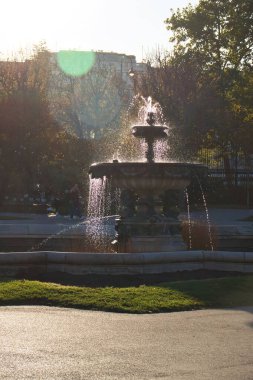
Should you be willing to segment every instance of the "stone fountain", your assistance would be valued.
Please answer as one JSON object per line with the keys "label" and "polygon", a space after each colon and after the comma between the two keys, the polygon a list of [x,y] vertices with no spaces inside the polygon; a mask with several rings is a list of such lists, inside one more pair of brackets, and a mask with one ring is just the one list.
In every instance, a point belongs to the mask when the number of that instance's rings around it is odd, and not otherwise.
{"label": "stone fountain", "polygon": [[190,183],[193,177],[206,175],[207,170],[205,166],[199,164],[176,162],[154,162],[154,144],[157,140],[168,139],[168,126],[156,125],[156,114],[152,111],[147,112],[145,125],[137,125],[132,127],[132,135],[145,141],[145,162],[120,162],[116,160],[108,163],[98,163],[91,165],[89,172],[91,179],[109,180],[112,188],[121,190],[120,203],[120,211],[115,224],[116,235],[112,243],[116,252],[156,252],[181,251],[186,249],[186,245],[182,238],[180,230],[180,223],[178,219],[179,210],[178,206],[180,195]]}

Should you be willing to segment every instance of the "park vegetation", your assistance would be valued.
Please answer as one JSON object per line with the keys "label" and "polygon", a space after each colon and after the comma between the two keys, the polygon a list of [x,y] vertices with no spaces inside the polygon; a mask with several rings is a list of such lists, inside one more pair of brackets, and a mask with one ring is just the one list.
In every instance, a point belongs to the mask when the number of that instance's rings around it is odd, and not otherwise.
{"label": "park vegetation", "polygon": [[0,175],[0,204],[6,199],[18,196],[22,199],[30,197],[37,199],[42,192],[43,197],[52,196],[60,197],[77,182],[82,189],[82,193],[87,196],[88,169],[91,163],[110,154],[115,142],[111,138],[115,128],[119,124],[122,110],[126,102],[128,94],[121,92],[121,98],[118,94],[123,87],[123,83],[113,70],[107,68],[98,63],[96,68],[84,77],[78,78],[65,75],[57,66],[55,55],[49,52],[43,43],[35,47],[32,55],[27,59],[4,61],[0,62]]}
{"label": "park vegetation", "polygon": [[181,10],[176,10],[165,22],[170,35],[170,40],[174,45],[173,51],[169,54],[158,52],[148,63],[148,80],[142,81],[140,85],[145,95],[150,94],[161,103],[166,117],[174,127],[172,136],[174,143],[175,154],[192,157],[196,157],[202,148],[216,149],[223,161],[225,169],[229,170],[229,157],[243,154],[247,161],[253,152],[253,74],[252,70],[253,46],[253,4],[251,0],[201,0],[196,7],[189,6]]}

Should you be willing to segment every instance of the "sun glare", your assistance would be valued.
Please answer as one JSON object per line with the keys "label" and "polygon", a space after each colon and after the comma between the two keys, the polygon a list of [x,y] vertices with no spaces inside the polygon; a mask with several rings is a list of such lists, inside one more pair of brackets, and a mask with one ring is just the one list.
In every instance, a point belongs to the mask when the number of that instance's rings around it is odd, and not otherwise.
{"label": "sun glare", "polygon": [[69,51],[62,50],[57,53],[57,61],[59,66],[64,73],[71,76],[78,77],[83,75],[87,73],[93,66],[95,62],[95,53],[91,51],[86,52],[78,51]]}

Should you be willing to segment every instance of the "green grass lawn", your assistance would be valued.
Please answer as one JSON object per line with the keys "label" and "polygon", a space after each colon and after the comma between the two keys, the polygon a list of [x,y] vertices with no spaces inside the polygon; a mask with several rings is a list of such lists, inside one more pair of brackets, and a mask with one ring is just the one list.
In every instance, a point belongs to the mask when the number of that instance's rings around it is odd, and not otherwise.
{"label": "green grass lawn", "polygon": [[70,286],[66,286],[57,284],[26,280],[16,280],[4,279],[0,280],[0,306],[7,305],[44,305],[95,310],[125,312],[134,313],[167,312],[219,307],[253,306],[253,276],[226,277],[225,278],[164,283],[153,286],[145,286],[122,288],[111,287],[97,288]]}

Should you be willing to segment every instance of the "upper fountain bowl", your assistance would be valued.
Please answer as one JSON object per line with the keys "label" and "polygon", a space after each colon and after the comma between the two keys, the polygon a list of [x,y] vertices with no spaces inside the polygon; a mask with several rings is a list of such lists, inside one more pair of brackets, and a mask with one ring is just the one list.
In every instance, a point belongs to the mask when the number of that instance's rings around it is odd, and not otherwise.
{"label": "upper fountain bowl", "polygon": [[135,137],[154,140],[159,139],[163,139],[168,137],[168,127],[164,126],[145,125],[145,126],[138,125],[133,127],[132,128],[132,133],[134,137]]}
{"label": "upper fountain bowl", "polygon": [[154,112],[148,112],[147,115],[146,121],[147,125],[139,125],[132,127],[132,132],[133,136],[139,138],[143,138],[148,141],[153,142],[154,140],[167,138],[168,136],[168,127],[166,126],[160,126],[155,125],[156,121],[156,116]]}

